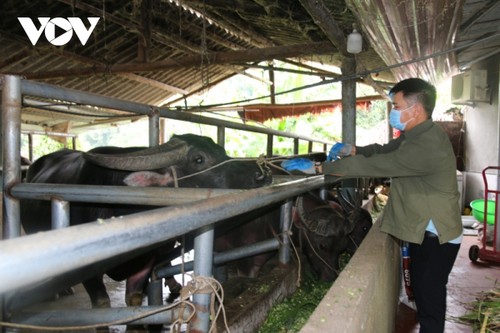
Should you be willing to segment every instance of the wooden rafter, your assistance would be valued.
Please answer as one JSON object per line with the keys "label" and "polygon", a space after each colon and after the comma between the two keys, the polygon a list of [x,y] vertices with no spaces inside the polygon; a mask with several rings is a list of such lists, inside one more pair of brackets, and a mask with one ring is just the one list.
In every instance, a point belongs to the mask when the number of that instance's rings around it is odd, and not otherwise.
{"label": "wooden rafter", "polygon": [[337,23],[330,13],[327,7],[322,0],[300,0],[301,4],[307,11],[314,21],[321,29],[325,34],[330,41],[335,45],[338,50],[342,55],[347,57],[351,56],[347,51],[347,44],[345,36],[342,30]]}
{"label": "wooden rafter", "polygon": [[[286,58],[292,58],[312,55],[333,53],[336,50],[330,42],[321,42],[317,43],[312,43],[296,45],[275,47],[260,49],[251,49],[240,51],[220,52],[207,54],[208,63],[211,65],[236,63]],[[96,64],[90,67],[76,69],[59,70],[31,73],[15,73],[26,77],[30,79],[42,79],[57,78],[73,76],[85,76],[106,73],[120,73],[141,72],[160,71],[172,68],[195,66],[199,65],[200,61],[200,55],[188,56],[178,59],[171,59],[150,63],[129,63],[109,65]]]}

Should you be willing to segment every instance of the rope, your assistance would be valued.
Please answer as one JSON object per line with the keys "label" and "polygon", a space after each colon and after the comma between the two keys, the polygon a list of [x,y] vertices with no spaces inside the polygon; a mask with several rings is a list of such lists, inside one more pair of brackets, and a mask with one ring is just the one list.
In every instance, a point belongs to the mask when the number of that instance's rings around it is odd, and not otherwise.
{"label": "rope", "polygon": [[[182,325],[190,322],[196,313],[196,307],[189,299],[195,294],[212,294],[211,298],[210,311],[212,322],[209,332],[216,333],[216,325],[217,319],[222,313],[225,328],[228,333],[230,332],[223,304],[224,298],[224,294],[222,286],[218,281],[211,277],[197,276],[193,276],[191,281],[181,290],[179,302],[163,306],[161,308],[149,311],[136,315],[113,321],[90,325],[70,326],[52,326],[34,325],[4,322],[0,322],[0,326],[29,330],[48,331],[85,330],[118,325],[123,325],[173,308],[179,305],[179,317],[169,326],[172,333],[179,333]],[[189,317],[185,321],[183,318],[184,312],[187,307],[190,307],[192,311]],[[215,303],[216,299],[220,304],[216,310]]]}
{"label": "rope", "polygon": [[[290,174],[290,172],[270,162],[281,161],[287,160],[287,159],[302,155],[290,155],[286,158],[280,157],[275,157],[267,158],[263,155],[261,155],[257,158],[233,158],[223,161],[208,168],[182,177],[177,177],[177,175],[173,173],[174,181],[178,182],[178,181],[202,174],[225,164],[233,162],[246,161],[256,161],[257,164],[262,173],[265,174],[264,167],[265,166],[271,167],[280,170],[286,174]],[[174,167],[170,167],[174,171]]]}
{"label": "rope", "polygon": [[[181,290],[181,299],[188,298],[195,294],[211,294],[210,315],[212,322],[209,332],[216,333],[217,329],[216,326],[218,317],[222,314],[225,328],[227,333],[230,333],[229,327],[226,316],[225,309],[223,305],[224,297],[224,293],[222,285],[215,279],[211,277],[201,276],[192,276],[192,280]],[[180,328],[180,324],[185,323],[182,321],[176,321],[171,326],[171,330],[175,333],[179,332],[174,329]],[[216,311],[215,307],[215,301],[218,300],[219,305]]]}

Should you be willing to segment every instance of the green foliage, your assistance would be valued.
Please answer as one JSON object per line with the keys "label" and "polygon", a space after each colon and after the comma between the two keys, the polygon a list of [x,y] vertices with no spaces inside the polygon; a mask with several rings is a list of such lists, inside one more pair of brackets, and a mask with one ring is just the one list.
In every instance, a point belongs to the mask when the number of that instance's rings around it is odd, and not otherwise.
{"label": "green foliage", "polygon": [[461,321],[472,325],[474,332],[488,333],[499,332],[500,326],[500,288],[496,285],[493,290],[482,292],[472,304],[472,309],[465,315],[458,318]]}
{"label": "green foliage", "polygon": [[[313,275],[309,269],[304,269],[304,279],[300,286],[294,294],[287,298],[282,302],[273,307],[264,323],[260,328],[258,333],[292,333],[299,332],[330,288],[333,283],[320,281]],[[351,256],[344,252],[339,258],[340,269],[343,270],[350,260]]]}
{"label": "green foliage", "polygon": [[374,101],[371,108],[366,110],[361,109],[357,110],[356,115],[356,124],[357,126],[365,129],[369,129],[374,127],[381,122],[385,120],[385,115],[386,101]]}
{"label": "green foliage", "polygon": [[[40,157],[49,153],[65,148],[64,144],[44,135],[33,135],[33,161]],[[27,135],[21,135],[21,156],[28,158],[29,156],[29,140]],[[68,138],[68,143],[70,140]]]}
{"label": "green foliage", "polygon": [[331,286],[331,283],[323,282],[319,281],[311,275],[306,275],[304,280],[301,285],[293,295],[274,307],[268,315],[268,318],[258,331],[260,333],[286,333],[299,332],[302,327],[307,321],[314,310]]}

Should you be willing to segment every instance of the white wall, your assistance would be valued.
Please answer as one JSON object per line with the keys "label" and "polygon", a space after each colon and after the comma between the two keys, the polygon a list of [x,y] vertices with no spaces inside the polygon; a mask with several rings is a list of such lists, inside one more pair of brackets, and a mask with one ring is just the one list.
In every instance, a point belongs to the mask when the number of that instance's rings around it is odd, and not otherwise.
{"label": "white wall", "polygon": [[[488,166],[500,166],[500,109],[499,105],[500,79],[499,68],[500,70],[500,55],[495,55],[472,66],[472,69],[486,69],[488,74],[488,84],[490,88],[491,98],[491,103],[478,102],[473,106],[469,106],[465,107],[466,132],[465,137],[465,202],[468,203],[474,199],[483,198],[485,188],[482,173],[483,169]],[[495,174],[488,175],[488,187],[494,189],[498,189],[500,178]]]}

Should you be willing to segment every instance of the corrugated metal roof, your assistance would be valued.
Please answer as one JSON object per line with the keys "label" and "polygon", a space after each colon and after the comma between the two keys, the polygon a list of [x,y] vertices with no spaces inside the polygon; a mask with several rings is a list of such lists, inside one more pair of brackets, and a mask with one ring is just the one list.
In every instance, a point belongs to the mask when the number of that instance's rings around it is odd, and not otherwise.
{"label": "corrugated metal roof", "polygon": [[[499,52],[499,6],[497,0],[422,0],[400,1],[366,0],[314,0],[286,1],[260,0],[148,0],[136,1],[116,0],[49,0],[31,1],[5,0],[0,3],[0,72],[19,74],[34,80],[137,102],[156,105],[169,98],[187,96],[196,93],[257,63],[274,59],[293,60],[298,63],[311,60],[340,67],[344,56],[349,56],[342,47],[355,22],[363,35],[365,44],[362,52],[356,56],[360,80],[384,89],[397,79],[411,75],[436,80],[457,70],[457,64],[466,65],[482,56]],[[80,17],[88,27],[86,17],[99,16],[100,20],[84,47],[75,36],[65,46],[53,46],[42,33],[36,45],[32,45],[17,18],[30,17],[39,28],[38,17]],[[74,108],[71,114],[62,115],[30,107],[23,111],[23,126],[36,129],[50,128],[63,120],[72,120],[76,128],[97,122],[96,112],[103,117],[123,114],[114,110],[91,109],[90,115],[86,115],[82,108]],[[446,51],[454,47],[466,45],[489,36],[488,41],[451,53]],[[417,59],[427,59],[397,67],[402,62],[411,62]],[[304,70],[312,70],[304,65]]]}

